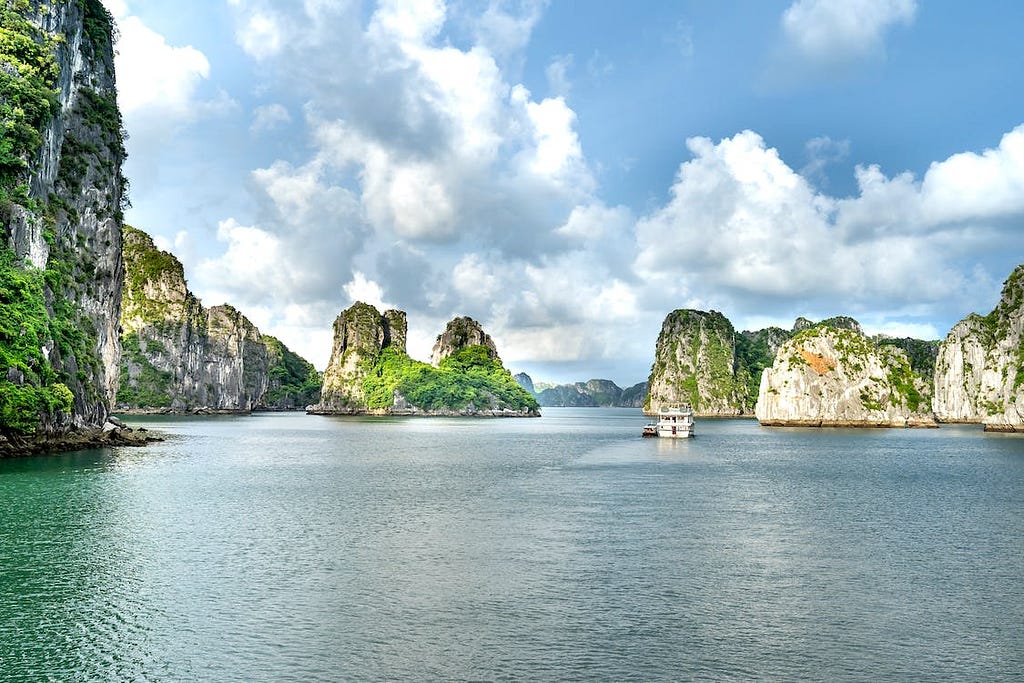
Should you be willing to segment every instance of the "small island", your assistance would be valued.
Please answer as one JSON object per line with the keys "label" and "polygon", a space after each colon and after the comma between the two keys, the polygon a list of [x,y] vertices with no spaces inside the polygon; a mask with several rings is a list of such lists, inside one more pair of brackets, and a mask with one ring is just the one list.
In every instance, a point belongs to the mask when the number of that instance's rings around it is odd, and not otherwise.
{"label": "small island", "polygon": [[454,318],[434,344],[431,364],[412,359],[406,352],[407,325],[405,312],[396,310],[379,311],[369,304],[357,302],[338,316],[334,324],[334,345],[324,377],[320,403],[308,407],[307,413],[323,415],[387,415],[509,417],[539,417],[537,400],[520,386],[502,363],[493,341],[475,320],[465,317]]}

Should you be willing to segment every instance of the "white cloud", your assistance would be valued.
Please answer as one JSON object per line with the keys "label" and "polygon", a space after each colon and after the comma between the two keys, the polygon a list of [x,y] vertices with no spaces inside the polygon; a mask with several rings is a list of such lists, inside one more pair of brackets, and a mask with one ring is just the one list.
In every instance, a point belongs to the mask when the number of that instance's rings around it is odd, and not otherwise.
{"label": "white cloud", "polygon": [[394,307],[384,301],[384,293],[382,287],[376,282],[367,278],[365,274],[360,271],[354,271],[352,280],[344,285],[343,289],[351,303],[362,302],[373,306],[383,311]]}
{"label": "white cloud", "polygon": [[291,116],[287,108],[282,105],[277,103],[262,105],[256,108],[253,113],[253,119],[250,129],[251,132],[256,133],[271,131],[281,126],[291,122]]}
{"label": "white cloud", "polygon": [[884,33],[896,24],[910,24],[915,17],[916,0],[796,0],[783,14],[782,25],[786,38],[799,55],[831,64],[846,63],[879,54],[883,49]]}
{"label": "white cloud", "polygon": [[548,87],[552,94],[564,98],[568,97],[572,87],[572,84],[569,77],[569,71],[573,66],[573,54],[556,56],[548,65],[545,70],[545,75],[548,83]]}
{"label": "white cloud", "polygon": [[[908,172],[888,179],[877,166],[857,169],[860,194],[839,200],[816,191],[753,132],[746,131],[716,143],[702,137],[687,141],[694,158],[681,165],[669,203],[646,216],[637,224],[638,246],[637,271],[651,285],[669,289],[678,298],[699,295],[726,309],[750,316],[768,309],[798,311],[806,308],[836,312],[876,311],[880,330],[890,322],[885,315],[963,315],[971,287],[988,285],[984,273],[964,274],[960,262],[974,260],[996,248],[1019,249],[1021,238],[1015,226],[1024,216],[1024,157],[1021,153],[1024,127],[1005,134],[998,148],[978,153],[959,154],[932,164],[921,182]],[[922,322],[900,322],[905,327]]]}
{"label": "white cloud", "polygon": [[266,12],[256,11],[249,15],[244,23],[236,32],[236,39],[240,47],[248,54],[258,60],[263,60],[276,55],[281,51],[285,38],[282,33],[281,20],[278,15]]}

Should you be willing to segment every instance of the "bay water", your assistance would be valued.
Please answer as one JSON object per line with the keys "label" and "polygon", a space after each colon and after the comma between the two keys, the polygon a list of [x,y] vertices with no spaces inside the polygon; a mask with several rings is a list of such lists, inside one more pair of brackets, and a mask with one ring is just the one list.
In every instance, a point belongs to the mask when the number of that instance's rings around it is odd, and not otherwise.
{"label": "bay water", "polygon": [[130,423],[164,431],[168,440],[145,449],[112,449],[0,462],[0,681],[723,680],[1022,680],[1024,676],[1024,440],[963,425],[931,430],[805,430],[761,428],[752,420],[698,420],[698,438],[684,441],[638,438],[645,420],[637,409],[545,409],[543,419],[332,418],[297,414],[131,418]]}

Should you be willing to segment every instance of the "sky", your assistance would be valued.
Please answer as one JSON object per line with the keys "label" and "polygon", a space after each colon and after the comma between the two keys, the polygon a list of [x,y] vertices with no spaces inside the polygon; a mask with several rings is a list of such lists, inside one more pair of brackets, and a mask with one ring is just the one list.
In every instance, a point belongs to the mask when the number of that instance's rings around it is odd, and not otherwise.
{"label": "sky", "polygon": [[578,0],[104,0],[119,26],[116,63],[120,104],[126,125],[131,206],[125,218],[183,261],[190,287],[207,306],[228,302],[323,370],[328,362],[334,317],[356,300],[408,312],[410,355],[427,360],[435,337],[456,314],[474,316],[494,338],[507,367],[553,383],[605,377],[625,386],[647,379],[661,322],[674,308],[718,309],[740,330],[792,325],[795,318],[852,315],[870,332],[939,340],[968,312],[988,313],[997,302],[1002,282],[1024,256],[1024,3],[893,0],[673,1]]}

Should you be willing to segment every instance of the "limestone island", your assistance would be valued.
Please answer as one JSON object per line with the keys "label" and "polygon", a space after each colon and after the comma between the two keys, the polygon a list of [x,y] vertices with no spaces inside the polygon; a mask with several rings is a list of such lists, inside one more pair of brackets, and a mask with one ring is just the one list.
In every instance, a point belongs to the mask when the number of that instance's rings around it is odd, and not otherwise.
{"label": "limestone island", "polygon": [[505,417],[540,417],[537,400],[520,386],[501,362],[493,341],[475,320],[465,317],[454,318],[436,339],[430,364],[412,359],[406,352],[407,324],[405,311],[387,310],[383,314],[369,304],[357,302],[340,314],[334,322],[334,340],[330,360],[324,375],[320,402],[307,408],[307,413],[322,415],[383,415]]}

